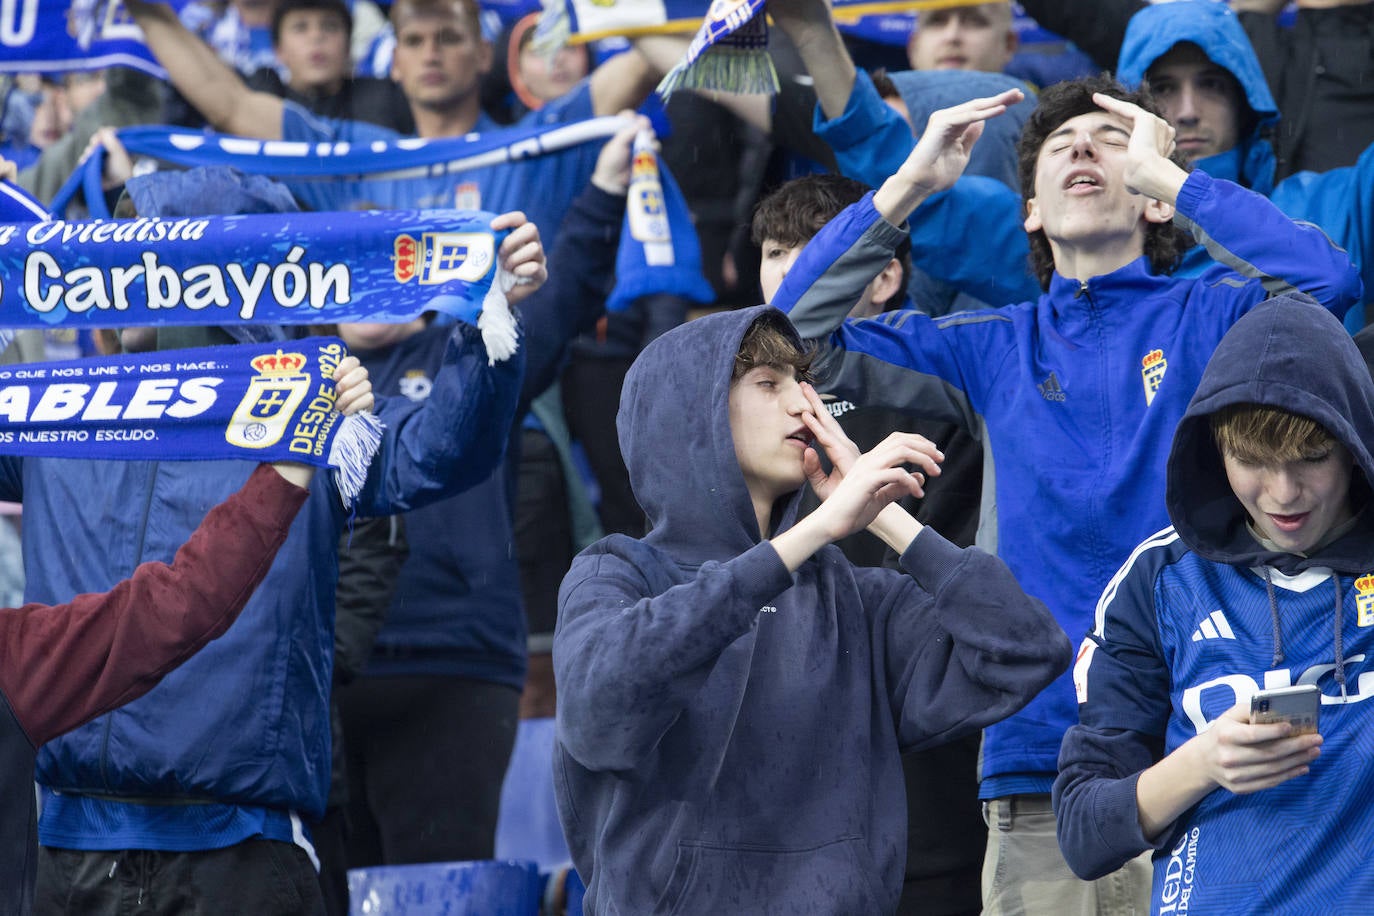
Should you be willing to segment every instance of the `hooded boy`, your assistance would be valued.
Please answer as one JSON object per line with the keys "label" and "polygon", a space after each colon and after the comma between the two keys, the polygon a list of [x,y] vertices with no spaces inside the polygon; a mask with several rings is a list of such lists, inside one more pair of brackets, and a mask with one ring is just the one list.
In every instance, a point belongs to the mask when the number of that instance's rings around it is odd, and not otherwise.
{"label": "hooded boy", "polygon": [[[955,738],[1016,711],[1066,665],[1066,639],[1040,603],[1022,593],[1003,563],[975,548],[960,550],[889,503],[921,488],[903,463],[936,474],[939,454],[926,439],[898,432],[861,457],[801,378],[806,361],[800,339],[780,312],[762,306],[695,319],[661,336],[643,351],[628,374],[617,422],[633,489],[651,524],[644,539],[612,535],[579,554],[563,584],[553,652],[559,699],[555,779],[560,812],[576,866],[587,882],[588,913],[711,912],[868,913],[893,912],[901,890],[907,830],[900,753]],[[901,553],[902,570],[854,568],[830,542],[866,526]],[[809,480],[825,501],[815,512],[796,521],[800,487]],[[812,444],[823,447],[841,471],[823,474]]]}
{"label": "hooded boy", "polygon": [[[1368,661],[1374,654],[1374,523],[1367,508],[1374,465],[1367,443],[1374,441],[1374,382],[1356,347],[1333,316],[1311,303],[1275,300],[1242,317],[1219,344],[1173,440],[1167,475],[1167,506],[1173,525],[1143,542],[1106,588],[1074,669],[1081,722],[1065,735],[1054,793],[1060,843],[1069,864],[1084,878],[1106,873],[1143,850],[1154,849],[1153,913],[1190,912],[1232,914],[1294,912],[1311,906],[1362,909],[1374,892],[1374,878],[1360,856],[1339,853],[1374,844],[1374,814],[1367,803],[1374,781],[1363,701],[1369,694]],[[1313,683],[1322,691],[1317,735],[1295,735],[1286,724],[1251,725],[1248,702],[1256,690]]]}
{"label": "hooded boy", "polygon": [[[1374,147],[1366,148],[1354,165],[1323,172],[1302,172],[1276,182],[1276,157],[1269,138],[1280,116],[1253,48],[1236,15],[1225,4],[1199,0],[1150,5],[1130,18],[1118,62],[1117,77],[1129,87],[1146,83],[1165,116],[1176,129],[1178,146],[1194,167],[1265,195],[1289,217],[1319,225],[1361,270],[1367,302],[1374,287]],[[1186,276],[1201,272],[1212,260],[1200,245],[1186,254],[1179,273]],[[1363,325],[1364,310],[1354,308],[1345,321],[1352,331]]]}

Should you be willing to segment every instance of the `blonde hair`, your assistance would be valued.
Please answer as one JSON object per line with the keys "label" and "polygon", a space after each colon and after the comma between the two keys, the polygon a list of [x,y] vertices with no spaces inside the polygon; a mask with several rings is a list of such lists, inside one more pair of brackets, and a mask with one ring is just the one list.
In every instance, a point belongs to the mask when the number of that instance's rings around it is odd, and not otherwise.
{"label": "blonde hair", "polygon": [[1319,455],[1336,443],[1336,438],[1322,425],[1309,417],[1279,408],[1256,404],[1247,403],[1227,406],[1210,415],[1209,421],[1214,442],[1222,455],[1257,464],[1290,462]]}

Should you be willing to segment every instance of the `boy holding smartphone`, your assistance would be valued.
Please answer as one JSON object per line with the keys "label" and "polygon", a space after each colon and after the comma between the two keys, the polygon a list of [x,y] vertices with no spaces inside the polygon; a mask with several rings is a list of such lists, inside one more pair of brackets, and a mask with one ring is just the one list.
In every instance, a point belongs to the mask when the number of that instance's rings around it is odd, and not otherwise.
{"label": "boy holding smartphone", "polygon": [[[1167,468],[1166,503],[1173,525],[1143,542],[1106,588],[1073,670],[1081,721],[1064,736],[1054,794],[1059,842],[1069,865],[1084,879],[1105,874],[1146,849],[1155,849],[1152,912],[1286,913],[1307,901],[1362,907],[1374,892],[1374,874],[1359,857],[1332,851],[1366,849],[1374,842],[1374,812],[1367,803],[1374,776],[1361,700],[1369,697],[1366,657],[1374,657],[1374,522],[1367,508],[1374,471],[1374,382],[1356,347],[1334,316],[1295,294],[1263,304],[1239,320],[1221,341],[1175,434]],[[1315,683],[1321,690],[1320,734],[1300,734],[1291,723],[1251,724],[1251,699],[1259,690]]]}

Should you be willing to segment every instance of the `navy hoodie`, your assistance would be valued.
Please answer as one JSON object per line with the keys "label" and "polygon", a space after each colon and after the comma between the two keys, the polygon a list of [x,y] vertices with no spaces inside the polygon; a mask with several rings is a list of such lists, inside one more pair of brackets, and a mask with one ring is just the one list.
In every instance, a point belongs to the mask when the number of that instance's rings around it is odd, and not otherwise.
{"label": "navy hoodie", "polygon": [[[700,318],[670,331],[645,348],[627,377],[618,418],[620,441],[635,493],[652,526],[644,540],[610,536],[579,554],[563,584],[553,651],[558,697],[555,781],[560,813],[576,866],[587,882],[588,913],[881,913],[895,910],[902,884],[907,829],[900,753],[965,735],[1017,710],[1067,666],[1069,644],[1042,604],[1024,595],[1002,562],[975,548],[958,549],[930,529],[923,529],[900,560],[905,571],[854,568],[833,545],[821,549],[793,575],[760,534],[730,433],[728,403],[735,354],[749,324],[766,313],[795,335],[778,311],[758,307]],[[779,501],[776,529],[792,525],[798,499]]]}
{"label": "navy hoodie", "polygon": [[[1143,543],[1105,590],[1094,629],[1084,642],[1074,669],[1081,720],[1064,738],[1054,795],[1060,844],[1071,867],[1085,879],[1105,874],[1146,849],[1156,849],[1151,912],[1252,914],[1365,910],[1374,892],[1374,874],[1355,851],[1373,846],[1374,739],[1364,704],[1374,691],[1374,519],[1368,506],[1374,470],[1374,383],[1357,349],[1336,319],[1313,304],[1286,297],[1260,306],[1239,320],[1218,346],[1175,436],[1169,461],[1166,500],[1173,525]],[[1350,496],[1356,518],[1306,555],[1278,552],[1256,539],[1229,484],[1209,427],[1210,414],[1241,402],[1277,407],[1315,419],[1351,452],[1355,464]],[[1216,788],[1153,841],[1146,840],[1138,824],[1136,785],[1140,772],[1208,727],[1214,719],[1261,688],[1313,683],[1323,692],[1318,725],[1325,741],[1308,774],[1248,795]]]}

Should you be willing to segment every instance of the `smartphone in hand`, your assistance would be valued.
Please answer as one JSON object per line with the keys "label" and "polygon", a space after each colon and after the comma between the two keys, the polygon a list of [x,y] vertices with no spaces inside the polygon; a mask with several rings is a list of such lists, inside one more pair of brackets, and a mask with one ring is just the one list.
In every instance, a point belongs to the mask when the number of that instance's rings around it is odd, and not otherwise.
{"label": "smartphone in hand", "polygon": [[1259,691],[1251,697],[1250,720],[1252,724],[1266,724],[1286,721],[1292,723],[1294,735],[1317,733],[1321,693],[1317,686],[1308,684]]}

